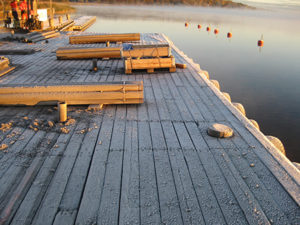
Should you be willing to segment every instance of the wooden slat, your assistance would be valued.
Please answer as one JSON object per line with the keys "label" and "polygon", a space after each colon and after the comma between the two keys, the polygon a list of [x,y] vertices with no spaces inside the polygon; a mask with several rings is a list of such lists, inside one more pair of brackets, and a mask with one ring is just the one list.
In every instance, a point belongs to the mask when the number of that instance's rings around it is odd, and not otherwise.
{"label": "wooden slat", "polygon": [[[58,207],[60,203],[69,178],[71,172],[80,149],[82,141],[86,133],[74,132],[64,152],[64,157],[62,157],[61,161],[48,188],[43,200],[39,208],[39,213],[35,215],[32,224],[39,224],[50,225],[55,218]],[[79,130],[86,128],[86,124],[81,121],[78,125]]]}
{"label": "wooden slat", "polygon": [[97,144],[95,147],[95,151],[90,167],[85,186],[76,220],[76,224],[81,224],[96,223],[99,206],[101,201],[101,197],[104,187],[103,188],[106,173],[106,169],[108,161],[109,147],[110,145],[113,127],[113,122],[110,117],[114,115],[114,109],[117,108],[113,106],[108,109],[106,109],[106,113],[103,119],[100,132],[97,140]]}
{"label": "wooden slat", "polygon": [[125,127],[126,121],[123,119],[126,115],[126,111],[121,106],[117,106],[117,108],[112,136],[110,147],[110,150],[107,161],[106,174],[103,189],[102,197],[97,218],[97,224],[118,224],[119,206],[120,205],[121,187],[123,161],[124,147],[125,131]]}
{"label": "wooden slat", "polygon": [[[120,206],[120,210],[119,217],[123,224],[128,224],[135,225],[140,224],[140,214],[139,205],[140,201],[139,194],[139,172],[138,149],[138,140],[137,121],[127,121],[126,125],[124,151],[123,167]],[[130,107],[126,114],[133,114],[134,110],[131,109],[134,107]]]}

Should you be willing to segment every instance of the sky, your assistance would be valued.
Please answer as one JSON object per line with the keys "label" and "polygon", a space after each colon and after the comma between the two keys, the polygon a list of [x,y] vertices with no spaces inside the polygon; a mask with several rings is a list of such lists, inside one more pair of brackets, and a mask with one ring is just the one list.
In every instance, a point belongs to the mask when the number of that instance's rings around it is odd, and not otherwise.
{"label": "sky", "polygon": [[253,6],[259,9],[263,9],[285,11],[287,10],[292,11],[295,13],[298,13],[300,16],[300,0],[232,0],[235,2],[240,2],[246,4],[250,6]]}
{"label": "sky", "polygon": [[251,3],[255,4],[259,3],[260,4],[272,4],[281,5],[296,6],[300,6],[300,0],[237,0],[237,2],[239,2],[251,4]]}

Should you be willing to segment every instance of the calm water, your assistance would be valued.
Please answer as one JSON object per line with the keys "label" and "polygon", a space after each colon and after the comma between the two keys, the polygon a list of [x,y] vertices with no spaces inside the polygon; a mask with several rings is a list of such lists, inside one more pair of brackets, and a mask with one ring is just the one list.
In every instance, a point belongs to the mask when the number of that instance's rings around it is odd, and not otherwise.
{"label": "calm water", "polygon": [[[222,91],[230,93],[232,100],[243,104],[246,110],[247,116],[256,120],[259,124],[263,133],[278,137],[283,143],[286,149],[287,157],[293,161],[300,162],[300,86],[300,9],[293,7],[289,8],[279,7],[266,7],[262,10],[218,9],[179,6],[173,7],[163,6],[92,6],[78,6],[77,15],[97,15],[97,22],[87,31],[112,33],[127,32],[150,32],[165,33],[175,44],[204,69],[209,71],[211,78],[220,81]],[[218,28],[220,32],[216,37],[212,30],[209,34],[205,28],[209,25],[213,29]],[[257,40],[261,38],[262,33],[265,44],[261,50],[257,46]],[[230,30],[234,36],[229,41],[226,35]],[[184,27],[185,20],[189,22],[188,28]],[[197,29],[198,24],[202,24],[202,29]]]}

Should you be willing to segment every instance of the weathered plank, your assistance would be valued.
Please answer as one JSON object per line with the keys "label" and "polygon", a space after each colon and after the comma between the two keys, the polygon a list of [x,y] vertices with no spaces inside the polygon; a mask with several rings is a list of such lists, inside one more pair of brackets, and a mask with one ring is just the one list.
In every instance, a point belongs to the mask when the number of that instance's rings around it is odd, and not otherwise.
{"label": "weathered plank", "polygon": [[122,178],[122,182],[120,203],[119,224],[140,224],[140,211],[139,178],[139,161],[138,144],[137,121],[127,121],[126,124],[125,138],[124,153],[123,165]]}
{"label": "weathered plank", "polygon": [[84,137],[85,133],[79,132],[83,129],[86,128],[86,124],[80,122],[78,125],[76,130],[73,134],[63,154],[63,157],[59,164],[54,176],[49,186],[37,213],[34,218],[32,224],[52,224],[54,220],[65,189],[70,175],[76,159]]}
{"label": "weathered plank", "polygon": [[171,122],[162,122],[162,124],[164,135],[168,149],[171,165],[175,182],[175,186],[176,188],[183,220],[184,223],[189,224],[204,224],[204,221],[200,205],[196,195],[195,190],[186,161],[184,157],[182,152],[186,150],[181,149],[181,146],[177,138],[176,139],[177,135]]}
{"label": "weathered plank", "polygon": [[97,141],[97,143],[92,160],[84,191],[76,219],[76,223],[79,224],[96,223],[97,219],[98,210],[100,205],[103,188],[105,177],[110,143],[111,141],[112,131],[114,123],[112,119],[115,113],[115,107],[107,107],[106,110],[100,132]]}
{"label": "weathered plank", "polygon": [[157,190],[157,183],[153,156],[151,138],[150,133],[149,122],[138,122],[138,134],[139,150],[140,188],[140,200],[141,222],[143,224],[156,224],[161,223],[161,214],[159,202],[159,196]]}

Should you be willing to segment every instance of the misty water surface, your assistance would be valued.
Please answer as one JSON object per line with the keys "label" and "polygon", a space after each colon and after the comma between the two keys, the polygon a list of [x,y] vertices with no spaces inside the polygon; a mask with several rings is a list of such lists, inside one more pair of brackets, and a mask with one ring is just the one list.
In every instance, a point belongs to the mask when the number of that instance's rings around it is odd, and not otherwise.
{"label": "misty water surface", "polygon": [[[207,8],[176,6],[100,6],[94,5],[90,6],[77,6],[77,15],[97,15],[97,22],[87,31],[96,32],[114,33],[127,32],[149,32],[164,33],[182,50],[205,70],[209,71],[211,78],[220,81],[222,91],[230,93],[232,100],[243,104],[246,110],[247,117],[254,119],[258,122],[264,134],[279,137],[285,146],[288,159],[300,162],[300,86],[300,11],[295,8],[270,7],[262,4],[264,9],[256,10]],[[256,41],[261,38],[262,33],[265,44],[260,52]],[[208,33],[205,29],[208,25],[213,29],[218,28],[220,32],[217,36],[212,32]],[[229,41],[226,35],[230,30],[234,36]],[[184,27],[184,21],[189,22],[189,28]],[[202,24],[202,29],[197,29],[197,24]]]}

